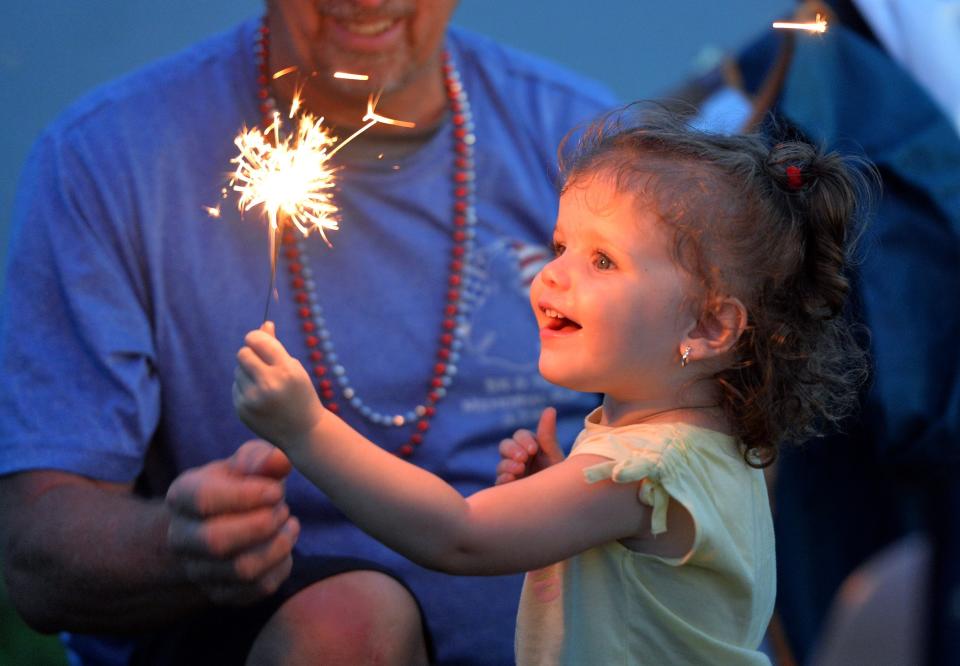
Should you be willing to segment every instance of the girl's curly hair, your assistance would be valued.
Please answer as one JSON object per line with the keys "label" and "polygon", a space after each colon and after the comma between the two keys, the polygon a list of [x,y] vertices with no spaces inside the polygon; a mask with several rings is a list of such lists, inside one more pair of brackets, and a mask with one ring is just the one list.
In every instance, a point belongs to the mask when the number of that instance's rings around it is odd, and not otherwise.
{"label": "girl's curly hair", "polygon": [[834,427],[858,406],[858,393],[867,378],[867,356],[844,309],[850,289],[849,267],[852,243],[858,235],[863,208],[878,181],[875,169],[864,160],[827,152],[799,138],[778,142],[765,135],[723,135],[693,129],[679,116],[654,105],[633,105],[602,117],[584,130],[569,156],[564,157],[570,136],[560,150],[564,189],[578,178],[600,173],[613,176],[618,191],[635,194],[639,204],[655,206],[660,218],[673,229],[674,258],[700,282],[699,312],[707,313],[714,298],[729,294],[741,299],[748,311],[747,328],[734,347],[732,364],[712,375],[720,402],[744,448],[745,459],[753,466],[766,466],[774,460],[779,443],[815,437]]}

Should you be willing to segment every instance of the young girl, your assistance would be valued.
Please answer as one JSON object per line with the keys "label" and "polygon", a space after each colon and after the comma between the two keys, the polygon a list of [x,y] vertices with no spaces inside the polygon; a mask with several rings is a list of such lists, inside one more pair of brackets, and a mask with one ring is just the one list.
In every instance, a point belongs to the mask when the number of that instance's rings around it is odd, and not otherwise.
{"label": "young girl", "polygon": [[566,169],[554,239],[556,256],[533,281],[530,300],[541,332],[540,370],[548,381],[580,391],[603,393],[603,405],[591,414],[565,460],[552,433],[551,410],[544,412],[537,437],[525,431],[502,443],[497,485],[465,498],[439,478],[380,449],[321,406],[305,370],[266,329],[249,333],[241,350],[234,394],[238,414],[254,431],[283,449],[296,467],[366,532],[421,565],[455,574],[491,575],[528,571],[517,617],[516,649],[518,664],[696,663],[767,664],[758,648],[775,603],[775,571],[772,521],[762,471],[782,441],[806,438],[850,411],[863,373],[863,357],[840,317],[847,292],[845,251],[862,178],[839,158],[797,141],[770,146],[761,137],[729,137],[692,131],[667,113],[648,110],[638,123],[618,113],[588,130]]}

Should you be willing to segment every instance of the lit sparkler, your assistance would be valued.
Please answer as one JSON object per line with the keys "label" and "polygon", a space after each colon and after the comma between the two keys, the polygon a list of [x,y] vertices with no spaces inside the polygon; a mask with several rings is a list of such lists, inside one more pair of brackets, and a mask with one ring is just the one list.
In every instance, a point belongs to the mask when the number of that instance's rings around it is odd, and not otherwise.
{"label": "lit sparkler", "polygon": [[[366,124],[340,143],[323,125],[323,118],[316,118],[307,112],[297,117],[297,129],[283,137],[281,115],[275,112],[273,121],[265,130],[244,128],[234,141],[240,153],[230,162],[237,165],[229,185],[239,194],[238,207],[241,213],[260,205],[267,216],[271,266],[270,286],[264,317],[266,321],[274,288],[280,236],[286,223],[291,223],[305,236],[317,230],[328,246],[332,246],[325,232],[340,228],[336,215],[338,209],[333,201],[334,175],[337,169],[329,165],[330,158],[362,133],[379,123],[414,128],[415,123],[382,116],[375,111],[379,96],[369,95],[366,112],[362,119]],[[297,115],[300,108],[300,94],[296,92],[291,104],[290,119]]]}
{"label": "lit sparkler", "polygon": [[825,33],[827,29],[827,21],[818,13],[813,22],[774,22],[771,26],[775,29],[806,30],[812,32]]}

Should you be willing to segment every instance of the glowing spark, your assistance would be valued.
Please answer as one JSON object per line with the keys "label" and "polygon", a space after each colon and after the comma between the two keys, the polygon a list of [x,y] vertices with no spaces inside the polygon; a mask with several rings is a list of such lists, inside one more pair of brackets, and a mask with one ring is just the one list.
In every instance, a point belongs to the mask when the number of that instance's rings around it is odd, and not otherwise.
{"label": "glowing spark", "polygon": [[290,111],[288,115],[289,119],[293,119],[296,114],[299,110],[301,106],[301,89],[297,88],[299,89],[295,89],[293,97],[291,103]]}
{"label": "glowing spark", "polygon": [[369,75],[359,74],[355,74],[344,72],[336,71],[333,75],[334,78],[352,80],[365,81],[369,79]]}
{"label": "glowing spark", "polygon": [[215,218],[219,218],[221,215],[221,211],[219,205],[215,206],[217,207],[203,206],[202,208],[210,217]]}
{"label": "glowing spark", "polygon": [[336,140],[322,124],[323,118],[316,119],[308,113],[300,117],[297,130],[284,138],[280,136],[281,119],[275,114],[273,123],[263,132],[259,128],[245,129],[234,139],[240,154],[230,161],[237,165],[230,183],[233,189],[239,193],[238,207],[242,212],[262,205],[272,232],[276,232],[286,219],[305,235],[316,229],[329,246],[326,230],[338,230],[337,209],[332,200],[332,194],[334,169],[327,164]]}
{"label": "glowing spark", "polygon": [[774,22],[771,26],[775,29],[807,30],[811,32],[825,33],[827,29],[827,23],[818,12],[814,22],[803,23],[795,22]]}
{"label": "glowing spark", "polygon": [[375,113],[375,107],[379,100],[379,94],[376,99],[372,95],[368,97],[367,107],[367,111],[362,120],[367,121],[371,120],[375,122],[403,127],[411,128],[417,126],[414,122],[392,119]]}
{"label": "glowing spark", "polygon": [[273,79],[278,79],[299,69],[295,66],[291,66],[280,70],[274,73],[272,76]]}
{"label": "glowing spark", "polygon": [[371,94],[368,98],[367,107],[367,111],[361,119],[367,122],[330,152],[333,155],[358,136],[378,123],[394,125],[404,127],[416,127],[414,122],[392,119],[375,113],[375,107],[379,100],[379,94],[376,98]]}

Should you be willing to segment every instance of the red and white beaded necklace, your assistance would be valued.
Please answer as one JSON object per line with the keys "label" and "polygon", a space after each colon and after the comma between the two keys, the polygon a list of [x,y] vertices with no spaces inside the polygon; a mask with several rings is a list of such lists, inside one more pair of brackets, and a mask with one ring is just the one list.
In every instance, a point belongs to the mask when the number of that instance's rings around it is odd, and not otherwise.
{"label": "red and white beaded necklace", "polygon": [[[446,95],[450,106],[454,144],[452,250],[442,324],[438,348],[424,400],[405,413],[392,415],[374,410],[361,399],[338,358],[317,295],[303,238],[289,230],[284,231],[282,256],[286,259],[310,362],[309,366],[321,400],[332,413],[342,412],[337,394],[366,420],[382,426],[399,427],[412,425],[413,433],[395,453],[408,459],[421,444],[439,403],[445,395],[457,371],[457,363],[465,329],[465,304],[461,296],[464,286],[464,270],[472,249],[475,223],[473,146],[475,139],[469,102],[458,73],[447,52],[441,56]],[[269,28],[265,17],[256,42],[258,96],[264,129],[271,124],[276,106],[269,89]]]}

